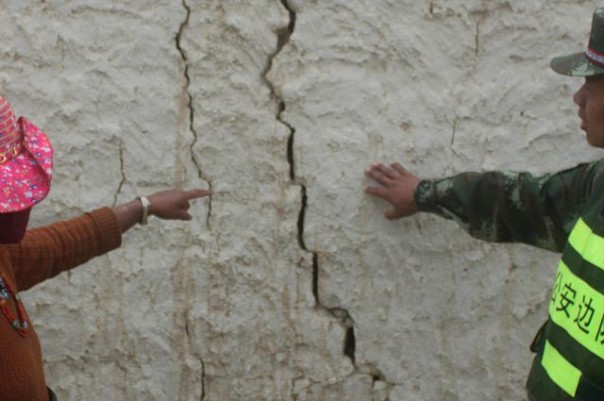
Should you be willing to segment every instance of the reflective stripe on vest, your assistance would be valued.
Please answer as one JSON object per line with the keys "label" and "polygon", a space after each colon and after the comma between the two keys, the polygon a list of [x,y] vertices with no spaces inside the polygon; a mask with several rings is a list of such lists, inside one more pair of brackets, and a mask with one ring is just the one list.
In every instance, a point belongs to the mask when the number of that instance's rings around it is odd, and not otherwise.
{"label": "reflective stripe on vest", "polygon": [[[551,321],[564,330],[571,338],[596,357],[604,360],[604,295],[583,279],[577,275],[561,260],[552,293],[549,311]],[[582,374],[579,368],[574,366],[556,349],[554,339],[550,338],[546,343],[541,363],[551,380],[573,398],[574,397]],[[579,219],[569,237],[568,243],[580,256],[583,260],[588,262],[597,269],[604,270],[604,239],[593,232],[583,220]]]}
{"label": "reflective stripe on vest", "polygon": [[575,397],[581,376],[581,372],[571,364],[547,341],[544,350],[541,363],[550,378],[553,381],[568,394],[572,397]]}
{"label": "reflective stripe on vest", "polygon": [[585,223],[583,219],[579,219],[576,224],[571,233],[568,240],[569,244],[587,261],[601,269],[604,270],[604,239],[593,232],[589,226]]}

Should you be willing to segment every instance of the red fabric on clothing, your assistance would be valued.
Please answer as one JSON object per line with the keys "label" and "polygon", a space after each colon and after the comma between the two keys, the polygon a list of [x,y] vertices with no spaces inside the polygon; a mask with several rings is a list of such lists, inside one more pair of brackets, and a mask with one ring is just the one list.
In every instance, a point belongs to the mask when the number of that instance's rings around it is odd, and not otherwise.
{"label": "red fabric on clothing", "polygon": [[24,237],[29,219],[31,208],[22,211],[9,213],[0,213],[0,244],[8,244],[20,242]]}
{"label": "red fabric on clothing", "polygon": [[[20,244],[0,245],[0,275],[19,291],[24,291],[62,272],[78,266],[92,258],[103,254],[121,245],[121,234],[117,220],[110,208],[102,208],[77,218],[28,231]],[[21,337],[11,326],[4,316],[0,314],[0,400],[5,401],[48,401],[48,396],[43,370],[42,353],[38,337],[32,325],[25,337]]]}

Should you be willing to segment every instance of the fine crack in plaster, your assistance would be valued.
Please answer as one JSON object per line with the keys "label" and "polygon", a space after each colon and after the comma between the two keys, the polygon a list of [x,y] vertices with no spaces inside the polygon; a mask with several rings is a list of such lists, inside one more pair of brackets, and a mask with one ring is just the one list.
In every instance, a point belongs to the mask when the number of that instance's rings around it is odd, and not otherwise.
{"label": "fine crack in plaster", "polygon": [[116,191],[114,195],[113,207],[117,206],[118,199],[122,189],[126,181],[126,177],[124,163],[124,143],[122,139],[118,137],[119,145],[119,155],[120,169],[120,173],[121,179],[119,183]]}
{"label": "fine crack in plaster", "polygon": [[451,142],[451,146],[454,146],[455,142],[455,138],[457,130],[458,118],[455,118],[453,122],[452,129],[452,135]]}
{"label": "fine crack in plaster", "polygon": [[[203,359],[199,356],[193,355],[199,361],[201,369],[200,383],[201,387],[201,392],[200,401],[205,401],[205,392],[206,374],[205,363]],[[185,311],[185,333],[189,344],[193,344],[193,338],[190,331],[190,325],[189,323],[191,319],[188,312],[191,309],[187,308]]]}
{"label": "fine crack in plaster", "polygon": [[[193,103],[193,97],[190,91],[190,87],[191,81],[189,73],[189,69],[188,58],[184,49],[181,44],[182,36],[185,29],[189,23],[191,13],[191,9],[187,4],[186,0],[182,0],[182,4],[186,11],[186,15],[184,20],[181,24],[175,39],[176,47],[180,54],[183,62],[184,68],[183,74],[185,79],[185,86],[184,90],[187,98],[187,106],[189,110],[189,129],[193,136],[193,140],[189,148],[191,155],[191,159],[197,170],[198,177],[207,182],[210,191],[212,189],[212,182],[205,177],[199,161],[198,161],[194,151],[195,146],[199,138],[199,136],[195,128],[195,109]],[[212,197],[207,197],[208,206],[208,210],[206,218],[206,224],[211,231]]]}
{"label": "fine crack in plaster", "polygon": [[476,23],[475,42],[475,56],[478,56],[479,52],[480,42],[480,21],[477,21]]}
{"label": "fine crack in plaster", "polygon": [[[198,177],[207,182],[210,190],[212,190],[212,182],[204,177],[203,171],[200,164],[197,159],[195,154],[194,149],[199,137],[194,125],[195,111],[193,104],[193,97],[190,91],[191,80],[189,74],[189,69],[188,58],[184,49],[181,44],[182,36],[185,29],[188,26],[191,14],[191,9],[187,4],[186,0],[182,0],[182,5],[186,12],[185,19],[181,24],[175,39],[175,44],[183,62],[184,68],[183,74],[185,79],[186,84],[184,89],[187,97],[187,105],[189,109],[189,129],[193,136],[193,140],[189,148],[191,156],[191,159],[197,170]],[[201,367],[201,375],[200,379],[201,391],[200,401],[205,399],[206,378],[205,371],[205,363],[201,355],[194,355],[199,362]],[[208,210],[206,218],[206,224],[211,231],[212,198],[208,197]],[[187,309],[185,312],[185,332],[190,344],[191,338],[189,327],[190,318]]]}

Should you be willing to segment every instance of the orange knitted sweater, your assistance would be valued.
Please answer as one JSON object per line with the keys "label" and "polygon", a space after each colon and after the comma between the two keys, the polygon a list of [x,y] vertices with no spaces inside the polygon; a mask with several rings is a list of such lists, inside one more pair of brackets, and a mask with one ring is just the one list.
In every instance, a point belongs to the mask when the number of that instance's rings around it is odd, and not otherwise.
{"label": "orange knitted sweater", "polygon": [[[121,242],[121,235],[117,220],[110,208],[102,208],[77,218],[28,231],[21,243],[12,245],[0,245],[0,272],[10,285],[18,291],[24,291],[46,280],[120,246]],[[4,315],[0,314],[0,400],[5,401],[48,401],[48,396],[44,376],[40,342],[34,330],[31,326],[23,338],[13,329]]]}

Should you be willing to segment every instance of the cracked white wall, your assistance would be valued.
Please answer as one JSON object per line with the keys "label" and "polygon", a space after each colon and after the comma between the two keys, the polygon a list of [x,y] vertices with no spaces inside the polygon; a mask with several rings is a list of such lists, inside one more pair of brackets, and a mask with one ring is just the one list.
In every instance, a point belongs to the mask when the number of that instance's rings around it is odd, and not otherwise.
{"label": "cracked white wall", "polygon": [[531,357],[526,348],[543,319],[556,256],[520,246],[489,245],[472,240],[453,224],[427,215],[395,223],[382,219],[383,204],[362,195],[364,167],[376,160],[399,160],[422,176],[433,177],[470,169],[514,168],[542,172],[597,157],[580,136],[570,95],[580,82],[559,77],[548,70],[549,57],[584,47],[595,1],[450,1],[373,0],[145,1],[49,0],[42,2],[0,1],[0,86],[17,111],[46,129],[56,147],[56,176],[50,197],[32,215],[35,226],[170,186],[213,188],[214,198],[194,204],[195,221],[189,224],[152,222],[127,234],[122,249],[23,294],[43,343],[48,382],[63,400],[393,400],[524,400],[523,382]]}

